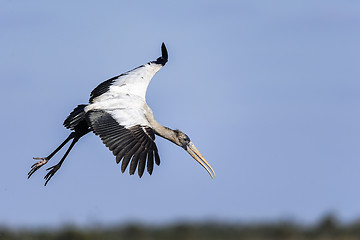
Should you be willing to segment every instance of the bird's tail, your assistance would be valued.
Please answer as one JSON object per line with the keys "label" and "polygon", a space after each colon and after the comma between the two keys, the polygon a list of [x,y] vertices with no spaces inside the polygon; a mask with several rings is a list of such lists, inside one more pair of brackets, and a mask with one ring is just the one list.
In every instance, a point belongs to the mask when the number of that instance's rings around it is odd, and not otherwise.
{"label": "bird's tail", "polygon": [[78,126],[79,123],[85,120],[85,113],[84,108],[88,105],[84,104],[80,104],[82,105],[78,105],[69,115],[65,120],[63,124],[65,128],[72,129],[70,130],[75,130],[75,127]]}

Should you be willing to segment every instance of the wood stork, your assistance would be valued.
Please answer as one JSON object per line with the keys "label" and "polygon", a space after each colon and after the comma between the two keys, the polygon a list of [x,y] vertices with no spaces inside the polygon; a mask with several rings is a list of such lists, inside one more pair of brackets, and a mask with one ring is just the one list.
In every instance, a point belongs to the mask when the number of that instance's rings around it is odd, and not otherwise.
{"label": "wood stork", "polygon": [[159,124],[154,118],[152,111],[146,102],[145,97],[148,85],[153,76],[165,65],[168,60],[168,52],[163,42],[161,47],[162,55],[155,61],[151,61],[132,70],[104,81],[93,90],[90,95],[89,104],[82,104],[77,106],[64,121],[63,126],[73,131],[51,154],[46,157],[40,158],[33,158],[39,161],[32,165],[28,174],[28,178],[41,167],[47,163],[62,147],[72,139],[72,142],[59,163],[47,169],[48,173],[44,176],[45,186],[53,176],[59,169],[67,156],[77,141],[83,136],[91,131],[100,137],[103,142],[116,157],[116,162],[121,164],[121,171],[124,172],[130,163],[129,171],[131,175],[135,173],[137,167],[140,179],[143,174],[146,164],[148,173],[152,175],[154,162],[159,166],[160,162],[158,151],[155,142],[155,134],[167,139],[186,150],[193,158],[205,168],[212,178],[215,176],[215,172],[210,165],[196,148],[187,135],[179,130],[173,130]]}

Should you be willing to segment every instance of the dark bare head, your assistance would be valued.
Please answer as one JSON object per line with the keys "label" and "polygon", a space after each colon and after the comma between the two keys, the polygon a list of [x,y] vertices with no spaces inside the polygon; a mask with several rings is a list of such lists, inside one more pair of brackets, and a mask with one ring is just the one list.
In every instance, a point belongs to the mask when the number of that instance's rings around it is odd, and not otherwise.
{"label": "dark bare head", "polygon": [[186,134],[179,130],[174,130],[175,135],[172,141],[176,144],[181,147],[189,153],[197,162],[203,166],[213,179],[214,176],[215,178],[215,173],[211,166],[210,165],[201,154],[197,148],[195,146],[190,139]]}
{"label": "dark bare head", "polygon": [[186,134],[179,130],[174,130],[174,131],[176,135],[175,139],[174,137],[175,142],[174,143],[183,148],[186,150],[187,149],[187,145],[192,141],[190,139]]}

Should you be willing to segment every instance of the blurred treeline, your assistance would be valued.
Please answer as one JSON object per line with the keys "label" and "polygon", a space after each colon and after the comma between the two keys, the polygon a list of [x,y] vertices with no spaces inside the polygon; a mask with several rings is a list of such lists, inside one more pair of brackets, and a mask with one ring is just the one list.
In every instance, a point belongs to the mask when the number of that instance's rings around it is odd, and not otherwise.
{"label": "blurred treeline", "polygon": [[121,239],[130,240],[135,240],[139,239],[148,240],[163,240],[161,239],[172,240],[182,239],[189,240],[210,240],[215,239],[224,240],[229,239],[258,240],[269,239],[280,240],[284,239],[295,240],[305,239],[324,240],[351,240],[360,239],[360,221],[347,224],[341,224],[332,216],[327,216],[313,226],[305,226],[289,222],[247,224],[204,223],[186,223],[160,227],[158,226],[147,226],[139,224],[133,224],[125,226],[97,228],[99,227],[87,228],[65,227],[60,229],[14,230],[15,229],[0,228],[0,240],[94,240],[117,240]]}

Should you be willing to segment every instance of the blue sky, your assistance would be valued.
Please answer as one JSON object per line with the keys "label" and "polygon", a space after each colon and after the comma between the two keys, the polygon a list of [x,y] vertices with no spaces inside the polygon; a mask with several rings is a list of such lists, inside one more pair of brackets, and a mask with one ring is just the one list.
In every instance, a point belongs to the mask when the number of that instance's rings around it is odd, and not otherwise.
{"label": "blue sky", "polygon": [[[102,225],[140,221],[144,223],[161,224],[183,220],[253,221],[290,219],[312,224],[328,212],[336,213],[344,222],[360,218],[360,125],[359,103],[360,79],[359,57],[360,53],[360,4],[356,1],[154,1],[134,2],[106,1],[62,1],[57,3],[45,1],[2,1],[0,10],[1,46],[0,71],[2,88],[1,147],[2,158],[0,172],[0,224],[11,226],[57,226],[71,223],[80,225],[97,224]],[[157,136],[157,143],[162,161],[160,167],[155,168],[152,176],[145,174],[140,180],[136,175],[122,174],[112,155],[97,136],[88,133],[75,147],[61,169],[45,188],[43,177],[46,173],[45,169],[38,170],[29,181],[26,177],[34,158],[47,155],[70,134],[61,123],[77,104],[86,103],[92,89],[105,80],[160,56],[160,44],[166,42],[169,54],[169,62],[153,79],[148,88],[147,101],[159,122],[174,129],[178,128],[186,132],[216,171],[217,176],[214,180],[182,149]],[[62,152],[50,161],[49,166],[60,160]]]}

